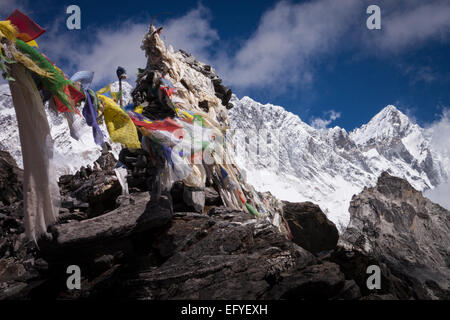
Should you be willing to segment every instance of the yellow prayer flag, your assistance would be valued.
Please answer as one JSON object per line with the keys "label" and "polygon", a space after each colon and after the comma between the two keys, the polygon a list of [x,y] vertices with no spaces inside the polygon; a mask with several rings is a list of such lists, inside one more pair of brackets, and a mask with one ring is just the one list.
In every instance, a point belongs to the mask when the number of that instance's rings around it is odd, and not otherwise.
{"label": "yellow prayer flag", "polygon": [[0,21],[0,38],[6,38],[10,40],[10,41],[14,41],[15,39],[18,34],[18,32],[14,25],[13,26],[9,20],[3,20],[5,21]]}
{"label": "yellow prayer flag", "polygon": [[138,134],[135,125],[125,111],[124,111],[110,98],[103,95],[97,94],[97,96],[102,102],[104,106],[104,118],[107,129],[111,139],[111,141],[124,144],[129,148],[133,149],[142,148],[138,138]]}
{"label": "yellow prayer flag", "polygon": [[33,47],[39,48],[37,42],[34,40],[30,40],[32,41],[27,42],[27,44]]}

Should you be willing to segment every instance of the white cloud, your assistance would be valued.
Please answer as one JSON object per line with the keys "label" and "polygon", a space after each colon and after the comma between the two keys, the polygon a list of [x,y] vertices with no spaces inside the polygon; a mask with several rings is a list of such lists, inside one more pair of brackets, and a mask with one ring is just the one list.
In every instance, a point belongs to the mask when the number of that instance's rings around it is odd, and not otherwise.
{"label": "white cloud", "polygon": [[[227,84],[242,88],[275,88],[281,89],[313,84],[316,66],[331,56],[336,56],[340,50],[349,50],[356,54],[388,54],[408,50],[413,45],[417,48],[429,40],[448,41],[450,29],[450,2],[438,0],[430,1],[425,4],[419,0],[378,1],[382,14],[382,30],[370,31],[365,27],[366,7],[373,1],[365,0],[315,0],[297,4],[284,1],[279,2],[263,14],[252,35],[235,51],[230,51],[220,40],[219,34],[213,26],[212,13],[200,4],[182,16],[166,20],[164,24],[163,38],[177,49],[179,48],[190,52],[200,60],[210,63],[216,68]],[[64,66],[68,73],[83,69],[90,69],[96,72],[94,81],[98,83],[115,80],[114,71],[118,64],[124,66],[133,80],[138,67],[144,67],[146,62],[144,54],[140,49],[141,40],[148,27],[147,23],[129,21],[94,31],[89,38],[80,39],[76,32],[59,29],[66,24],[58,20],[39,41],[42,48],[57,63]],[[429,66],[408,68],[405,73],[411,77],[413,84],[420,81],[429,82],[436,80],[436,74]],[[13,0],[3,0],[0,9],[10,7]]]}
{"label": "white cloud", "polygon": [[[52,60],[58,64],[65,66],[64,71],[70,75],[79,70],[91,70],[95,72],[94,85],[103,84],[116,80],[115,69],[120,65],[126,69],[131,84],[136,79],[137,67],[144,68],[146,64],[145,52],[140,49],[143,36],[147,32],[149,24],[126,21],[108,28],[100,28],[93,32],[88,39],[81,39],[76,32],[68,32],[64,29],[65,23],[60,19],[54,21],[53,25],[42,39],[39,39],[39,44],[42,50],[47,53]],[[183,16],[166,21],[163,25],[163,36],[167,44],[172,44],[176,49],[180,48],[189,52],[201,59],[207,60],[209,48],[218,38],[217,32],[210,27],[210,15],[207,9],[200,5],[198,7],[188,12]]]}
{"label": "white cloud", "polygon": [[426,191],[424,195],[431,200],[436,203],[440,205],[448,210],[450,210],[450,196],[449,198],[450,190],[450,182],[446,182],[446,183],[441,184],[435,188],[436,189]]}
{"label": "white cloud", "polygon": [[325,118],[316,118],[311,121],[311,126],[317,129],[324,129],[328,127],[332,122],[341,117],[341,113],[333,110],[331,110],[325,113],[328,117],[324,119]]}
{"label": "white cloud", "polygon": [[[282,1],[264,13],[254,34],[244,42],[240,50],[228,56],[215,57],[217,68],[228,83],[243,88],[269,88],[277,85],[279,89],[290,85],[309,84],[313,81],[316,63],[326,61],[328,56],[336,56],[340,50],[353,50],[354,54],[376,55],[380,53],[388,56],[394,52],[403,52],[413,47],[418,48],[431,40],[447,41],[450,30],[450,2],[438,0],[430,1],[426,4],[418,0],[379,1],[382,13],[382,28],[381,32],[367,30],[365,20],[368,16],[365,9],[372,1],[348,1],[318,0],[298,4]],[[408,69],[407,73],[413,84],[421,81],[429,83],[436,79],[436,74],[428,65]]]}
{"label": "white cloud", "polygon": [[[229,83],[242,87],[257,87],[268,88],[276,84],[280,87],[295,83],[307,83],[312,80],[310,71],[319,56],[323,56],[331,53],[335,50],[343,36],[349,27],[349,18],[357,13],[356,9],[360,6],[359,1],[351,0],[343,1],[322,0],[296,4],[282,1],[263,15],[255,33],[245,42],[240,50],[234,55],[218,62],[218,69]],[[303,75],[307,75],[306,79]]]}
{"label": "white cloud", "polygon": [[[235,52],[223,53],[227,50],[217,50],[220,54],[212,55],[211,50],[219,38],[212,26],[207,10],[201,6],[184,17],[172,20],[166,36],[177,46],[190,51],[201,60],[213,63],[228,84],[244,88],[269,88],[275,85],[282,89],[290,85],[309,84],[313,83],[315,66],[329,56],[336,55],[340,50],[352,48],[357,53],[363,53],[369,55],[381,53],[386,55],[407,50],[413,45],[417,48],[430,40],[447,41],[450,28],[450,2],[436,0],[425,3],[417,0],[379,1],[382,12],[382,31],[377,33],[366,29],[365,22],[367,16],[365,10],[371,1],[346,0],[342,1],[324,0],[317,0],[298,4],[282,1],[264,13],[251,37],[244,41],[240,49]],[[436,80],[436,72],[429,66],[412,66],[403,71],[411,78],[412,85],[418,82],[431,82]],[[199,40],[191,30],[198,30]],[[185,28],[191,24],[197,28]]]}
{"label": "white cloud", "polygon": [[373,46],[374,43],[387,52],[396,52],[408,49],[412,47],[416,48],[431,40],[436,40],[448,42],[448,35],[450,35],[450,2],[439,0],[423,2],[414,1],[412,2],[401,1],[396,3],[394,2],[386,3],[386,6],[381,5],[382,15],[382,32],[379,32],[375,42],[373,37],[366,37],[369,46]]}
{"label": "white cloud", "polygon": [[166,43],[172,45],[175,50],[181,49],[194,55],[198,59],[205,62],[209,61],[211,58],[210,52],[214,43],[219,40],[219,36],[216,30],[211,27],[211,12],[206,8],[200,4],[197,8],[190,11],[185,15],[181,17],[168,20],[163,25],[163,31],[162,36]]}
{"label": "white cloud", "polygon": [[134,80],[137,73],[137,67],[145,67],[146,61],[144,53],[140,48],[142,38],[149,27],[145,24],[134,23],[127,21],[113,27],[101,28],[92,33],[88,39],[80,39],[79,34],[75,31],[68,32],[67,30],[63,30],[65,23],[61,20],[55,20],[53,25],[46,34],[38,42],[43,52],[48,54],[49,58],[53,60],[57,65],[64,66],[64,70],[69,76],[79,70],[91,70],[95,72],[94,80],[94,84],[104,84],[116,80],[115,70],[119,65],[124,67],[132,80]]}
{"label": "white cloud", "polygon": [[435,149],[441,154],[445,155],[447,159],[450,159],[450,108],[445,108],[442,113],[442,115],[440,119],[432,124],[427,128],[431,134],[432,139],[431,139],[434,150]]}
{"label": "white cloud", "polygon": [[126,22],[117,29],[101,29],[92,37],[95,41],[91,47],[81,51],[77,50],[74,54],[79,70],[91,70],[95,72],[95,83],[111,82],[113,80],[117,80],[115,72],[118,65],[125,68],[131,80],[135,79],[138,67],[144,68],[146,64],[146,59],[144,53],[140,48],[143,35],[146,33],[148,26],[145,24],[133,24]]}
{"label": "white cloud", "polygon": [[441,184],[434,189],[426,191],[424,195],[433,201],[450,210],[450,139],[450,109],[444,109],[442,116],[439,120],[432,124],[426,129],[431,136],[431,142],[433,149],[437,151],[443,158],[443,164],[446,169],[449,180]]}
{"label": "white cloud", "polygon": [[430,65],[409,65],[407,66],[403,65],[399,65],[399,68],[403,70],[403,74],[409,77],[411,85],[414,85],[418,83],[430,83],[438,79],[439,73],[433,69]]}

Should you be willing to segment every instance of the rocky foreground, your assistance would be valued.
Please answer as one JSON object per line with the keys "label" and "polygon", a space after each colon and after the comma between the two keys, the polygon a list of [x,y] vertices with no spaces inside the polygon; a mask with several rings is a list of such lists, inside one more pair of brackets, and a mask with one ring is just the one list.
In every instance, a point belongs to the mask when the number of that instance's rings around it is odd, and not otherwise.
{"label": "rocky foreground", "polygon": [[[212,187],[199,191],[204,199],[204,213],[194,212],[192,200],[183,196],[183,186],[175,186],[170,194],[163,195],[159,201],[152,201],[142,182],[130,179],[130,195],[124,195],[113,169],[116,161],[111,154],[103,154],[92,167],[82,168],[77,174],[61,177],[60,186],[63,199],[59,224],[50,227],[48,237],[39,241],[39,249],[25,239],[22,223],[21,183],[22,173],[8,153],[0,152],[0,299],[56,298],[61,299],[96,298],[181,299],[449,299],[450,259],[450,213],[427,199],[404,180],[385,174],[381,175],[376,186],[354,196],[350,207],[351,223],[341,238],[335,226],[314,203],[282,203],[287,232],[283,233],[267,221],[223,206],[216,191]],[[66,286],[66,267],[76,264],[82,269],[81,290],[68,290]],[[369,290],[366,284],[368,275],[366,271],[371,264],[381,268],[381,289]]]}

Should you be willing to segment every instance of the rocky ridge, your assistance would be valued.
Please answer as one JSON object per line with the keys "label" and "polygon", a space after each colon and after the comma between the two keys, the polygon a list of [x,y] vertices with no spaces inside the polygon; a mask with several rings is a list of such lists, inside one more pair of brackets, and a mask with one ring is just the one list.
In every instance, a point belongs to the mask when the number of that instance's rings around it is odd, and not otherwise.
{"label": "rocky ridge", "polygon": [[367,188],[358,195],[353,196],[349,210],[351,217],[351,221],[342,238],[367,253],[386,263],[391,269],[394,274],[400,275],[412,284],[421,297],[431,297],[437,299],[450,299],[450,212],[426,198],[405,180],[383,173],[379,178],[376,186],[372,188]]}
{"label": "rocky ridge", "polygon": [[[21,226],[20,201],[1,208],[0,223],[2,232],[0,286],[0,299],[34,298],[61,299],[128,298],[147,299],[447,299],[449,294],[444,281],[448,274],[448,253],[445,249],[449,212],[425,199],[404,180],[383,174],[375,188],[365,190],[352,200],[350,228],[338,239],[337,230],[316,205],[309,203],[283,203],[283,211],[293,236],[292,242],[267,220],[256,219],[250,214],[224,207],[216,199],[214,192],[204,194],[210,205],[206,213],[183,211],[184,205],[176,211],[171,194],[163,195],[158,203],[152,203],[148,192],[136,189],[129,195],[116,194],[113,198],[116,208],[91,215],[81,206],[62,213],[58,224],[49,228],[52,238],[40,240],[40,251],[25,239]],[[69,264],[77,264],[83,269],[81,290],[70,291],[65,287],[66,269]],[[366,287],[367,267],[374,264],[381,267],[382,289],[372,291]],[[108,166],[100,167],[115,158],[105,155],[98,160],[94,181],[108,185]],[[85,175],[80,173],[64,178],[66,185],[71,178],[73,185]],[[84,182],[90,185],[93,173],[88,171]]]}

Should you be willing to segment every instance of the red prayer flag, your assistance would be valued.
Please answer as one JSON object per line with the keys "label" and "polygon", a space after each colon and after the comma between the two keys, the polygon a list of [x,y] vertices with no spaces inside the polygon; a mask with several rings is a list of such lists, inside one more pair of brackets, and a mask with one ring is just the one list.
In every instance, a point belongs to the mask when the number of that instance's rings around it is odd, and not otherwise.
{"label": "red prayer flag", "polygon": [[19,32],[19,36],[17,38],[25,42],[31,41],[37,38],[47,30],[43,29],[26,15],[17,9],[6,19],[10,20],[13,25],[17,28]]}
{"label": "red prayer flag", "polygon": [[[66,85],[63,90],[65,94],[67,94],[70,103],[72,108],[75,113],[80,114],[78,110],[75,107],[76,104],[85,98],[84,94],[76,89],[76,88],[70,85]],[[56,105],[59,112],[71,112],[71,110],[61,101],[55,96],[53,96]]]}
{"label": "red prayer flag", "polygon": [[136,117],[131,114],[130,118],[131,118],[135,125],[146,128],[146,129],[150,130],[154,130],[167,131],[172,133],[176,130],[184,128],[183,127],[171,119],[169,118],[164,119],[166,120],[157,120],[153,121],[150,123],[140,120]]}

